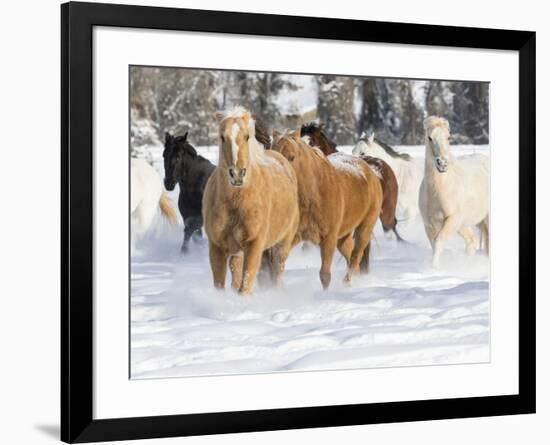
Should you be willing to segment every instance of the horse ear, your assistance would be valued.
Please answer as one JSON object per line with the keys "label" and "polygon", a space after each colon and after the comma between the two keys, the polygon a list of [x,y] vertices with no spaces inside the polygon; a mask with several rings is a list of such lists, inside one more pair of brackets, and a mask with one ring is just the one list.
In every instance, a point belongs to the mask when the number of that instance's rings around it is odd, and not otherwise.
{"label": "horse ear", "polygon": [[369,144],[373,143],[375,138],[375,133],[373,132],[368,136],[367,140]]}
{"label": "horse ear", "polygon": [[299,130],[295,130],[289,133],[288,132],[288,137],[289,136],[295,140],[295,141],[299,141],[301,139],[300,132]]}
{"label": "horse ear", "polygon": [[172,135],[168,132],[166,132],[165,135],[165,143],[168,143],[171,139],[172,141]]}
{"label": "horse ear", "polygon": [[183,141],[186,142],[187,140],[188,134],[188,130],[183,136]]}
{"label": "horse ear", "polygon": [[215,113],[215,117],[218,123],[221,123],[222,121],[225,117],[225,113],[222,111],[216,111]]}

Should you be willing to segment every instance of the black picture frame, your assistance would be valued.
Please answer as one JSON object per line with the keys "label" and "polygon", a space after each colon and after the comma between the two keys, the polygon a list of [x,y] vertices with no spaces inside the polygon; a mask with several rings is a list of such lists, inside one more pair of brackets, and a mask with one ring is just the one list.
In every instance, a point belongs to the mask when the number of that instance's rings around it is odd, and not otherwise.
{"label": "black picture frame", "polygon": [[[305,428],[534,413],[536,408],[535,301],[535,32],[334,19],[105,4],[71,2],[61,5],[61,342],[61,440],[71,443]],[[95,420],[93,416],[93,219],[92,104],[92,31],[94,26],[123,27],[321,39],[509,50],[519,53],[519,209],[522,216],[519,222],[519,393],[515,395],[313,407]]]}

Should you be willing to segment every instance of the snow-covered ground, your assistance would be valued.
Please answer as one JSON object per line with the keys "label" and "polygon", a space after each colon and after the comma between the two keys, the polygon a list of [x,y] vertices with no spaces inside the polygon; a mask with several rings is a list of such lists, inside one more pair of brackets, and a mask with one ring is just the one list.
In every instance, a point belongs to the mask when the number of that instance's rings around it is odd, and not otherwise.
{"label": "snow-covered ground", "polygon": [[[386,239],[380,227],[376,227],[370,274],[356,278],[350,287],[342,286],[346,263],[339,255],[335,255],[330,291],[322,291],[318,276],[320,258],[318,248],[297,246],[291,253],[284,276],[284,289],[257,288],[251,297],[241,297],[231,290],[219,291],[213,290],[206,243],[196,242],[192,253],[184,257],[179,254],[183,229],[172,230],[159,219],[144,239],[136,240],[136,250],[131,260],[131,378],[151,378],[265,372],[485,362],[489,360],[489,261],[481,254],[466,258],[462,240],[456,236],[446,250],[439,270],[430,266],[430,249],[419,218],[413,229],[406,234],[410,244],[402,244]],[[456,154],[479,152],[488,154],[488,146],[455,146]],[[217,161],[217,147],[199,147],[198,151],[213,161]],[[397,147],[419,158],[423,157],[425,147]],[[156,165],[162,177],[162,147],[152,150]],[[175,204],[177,198],[177,188],[171,195]],[[343,147],[349,153],[352,147]]]}

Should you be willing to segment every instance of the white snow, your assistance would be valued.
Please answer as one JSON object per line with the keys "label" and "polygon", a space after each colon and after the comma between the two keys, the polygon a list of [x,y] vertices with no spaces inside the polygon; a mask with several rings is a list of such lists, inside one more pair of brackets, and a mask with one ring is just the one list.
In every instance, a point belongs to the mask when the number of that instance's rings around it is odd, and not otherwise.
{"label": "white snow", "polygon": [[[194,242],[190,256],[181,257],[179,251],[183,233],[159,222],[143,239],[137,240],[136,251],[131,259],[131,377],[137,379],[202,375],[374,367],[383,367],[485,362],[489,360],[489,261],[482,254],[466,257],[461,239],[455,236],[443,256],[440,270],[430,266],[430,250],[421,221],[417,220],[413,233],[407,233],[409,245],[386,239],[377,224],[371,257],[371,273],[355,278],[350,288],[344,286],[345,263],[339,254],[335,254],[330,291],[323,291],[318,276],[320,261],[318,248],[298,246],[291,253],[284,275],[284,288],[278,289],[257,287],[250,297],[241,297],[231,290],[215,291],[212,285],[206,242]],[[488,153],[488,146],[453,146],[454,154]],[[217,147],[199,147],[198,152],[214,162],[217,157]],[[396,147],[419,158],[423,157],[425,147]],[[153,156],[157,168],[162,174],[162,147],[158,147]],[[170,195],[177,202],[177,189]],[[350,153],[352,146],[341,150]]]}
{"label": "white snow", "polygon": [[348,174],[365,178],[364,172],[356,162],[353,162],[357,159],[345,153],[338,152],[332,154],[328,156],[329,161],[335,168]]}

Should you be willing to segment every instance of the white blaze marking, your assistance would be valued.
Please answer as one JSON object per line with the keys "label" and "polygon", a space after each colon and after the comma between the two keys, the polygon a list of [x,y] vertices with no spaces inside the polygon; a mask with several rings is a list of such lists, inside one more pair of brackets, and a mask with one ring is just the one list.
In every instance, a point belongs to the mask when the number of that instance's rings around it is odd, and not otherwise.
{"label": "white blaze marking", "polygon": [[236,139],[240,130],[239,124],[235,123],[234,123],[232,127],[231,140],[232,148],[233,164],[236,165],[237,163],[238,157],[239,147],[236,141]]}

